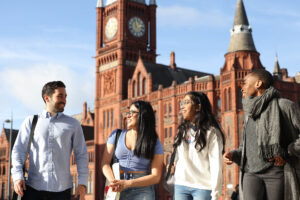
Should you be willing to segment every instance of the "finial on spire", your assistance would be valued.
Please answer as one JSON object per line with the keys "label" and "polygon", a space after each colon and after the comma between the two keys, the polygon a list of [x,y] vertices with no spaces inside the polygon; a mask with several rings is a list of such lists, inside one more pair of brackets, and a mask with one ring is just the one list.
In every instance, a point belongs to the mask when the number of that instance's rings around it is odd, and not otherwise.
{"label": "finial on spire", "polygon": [[237,4],[236,9],[234,20],[234,26],[237,25],[248,25],[249,27],[249,23],[247,17],[245,8],[242,0],[238,0]]}
{"label": "finial on spire", "polygon": [[282,73],[278,60],[278,56],[277,51],[275,57],[275,62],[274,66],[273,75],[279,78],[280,80],[282,77]]}

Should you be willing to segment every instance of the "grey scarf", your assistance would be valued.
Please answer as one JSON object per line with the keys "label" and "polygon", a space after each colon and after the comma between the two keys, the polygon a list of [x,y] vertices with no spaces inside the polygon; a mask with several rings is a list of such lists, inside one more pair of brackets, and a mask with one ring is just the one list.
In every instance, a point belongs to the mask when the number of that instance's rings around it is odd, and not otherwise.
{"label": "grey scarf", "polygon": [[246,115],[253,118],[256,124],[256,132],[259,149],[259,154],[266,160],[278,156],[285,157],[285,151],[281,148],[280,143],[280,110],[278,102],[278,98],[280,98],[280,94],[274,87],[269,87],[261,96],[255,97],[248,97],[243,100],[243,107]]}

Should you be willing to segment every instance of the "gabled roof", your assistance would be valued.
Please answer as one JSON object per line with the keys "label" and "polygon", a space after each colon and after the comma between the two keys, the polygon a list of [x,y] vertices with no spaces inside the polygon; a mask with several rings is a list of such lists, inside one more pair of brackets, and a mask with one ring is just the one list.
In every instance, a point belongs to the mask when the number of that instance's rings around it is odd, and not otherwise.
{"label": "gabled roof", "polygon": [[178,84],[180,84],[186,81],[191,77],[197,76],[200,77],[205,76],[210,74],[202,72],[176,67],[176,69],[175,70],[171,68],[171,67],[167,65],[151,63],[147,62],[143,62],[147,72],[152,74],[153,88],[155,90],[157,90],[160,83],[163,87],[167,87],[171,86],[173,81],[175,80]]}
{"label": "gabled roof", "polygon": [[[12,132],[12,148],[14,144],[17,136],[18,134],[18,130],[13,129]],[[6,138],[9,143],[10,140],[10,129],[4,129],[5,135]]]}

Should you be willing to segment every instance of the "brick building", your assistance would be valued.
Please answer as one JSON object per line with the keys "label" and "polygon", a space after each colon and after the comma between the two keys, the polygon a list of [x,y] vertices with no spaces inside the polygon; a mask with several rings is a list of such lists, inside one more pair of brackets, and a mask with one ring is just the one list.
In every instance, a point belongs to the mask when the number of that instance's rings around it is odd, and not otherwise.
{"label": "brick building", "polygon": [[[242,109],[241,94],[241,86],[243,78],[254,68],[264,68],[261,62],[252,37],[252,30],[249,25],[244,5],[242,0],[238,0],[228,50],[225,54],[225,62],[220,71],[220,75],[213,75],[208,72],[193,71],[176,66],[175,53],[171,52],[169,65],[160,64],[156,63],[156,0],[149,0],[148,4],[143,0],[107,0],[105,6],[102,0],[97,1],[97,13],[96,64],[95,118],[95,143],[96,153],[95,168],[99,169],[104,145],[109,135],[115,128],[126,128],[126,120],[125,113],[132,102],[139,99],[150,101],[155,111],[157,131],[160,139],[164,146],[166,163],[171,152],[171,147],[179,121],[179,103],[186,92],[194,90],[206,93],[213,107],[214,112],[221,123],[227,140],[226,149],[237,148],[240,140],[244,114]],[[299,74],[295,77],[288,77],[287,69],[281,69],[277,59],[274,67],[275,87],[279,89],[284,97],[288,98],[300,104],[300,87]],[[234,186],[238,183],[238,168],[233,164],[232,166],[224,166],[224,197],[230,195]],[[95,188],[103,188],[103,176],[100,170],[96,170]],[[158,186],[158,199],[166,199],[167,194]],[[103,190],[96,190],[94,199],[101,199]]]}
{"label": "brick building", "polygon": [[[108,136],[115,128],[126,128],[125,113],[132,102],[140,99],[150,101],[155,111],[157,132],[164,147],[165,155],[164,161],[166,164],[171,152],[172,145],[179,121],[179,104],[185,93],[192,90],[204,92],[208,97],[213,107],[213,111],[221,123],[226,137],[226,149],[238,148],[241,137],[241,131],[244,115],[241,102],[241,88],[242,80],[249,71],[256,68],[264,68],[259,58],[260,54],[256,49],[244,6],[242,0],[237,0],[237,3],[228,51],[224,52],[225,56],[224,66],[220,66],[220,75],[213,75],[208,72],[195,71],[176,66],[175,53],[171,52],[169,65],[156,63],[156,10],[157,6],[155,0],[149,0],[148,4],[143,0],[106,0],[105,5],[102,0],[98,0],[96,10],[97,14],[96,65],[96,79],[95,106],[93,111],[88,111],[86,103],[83,104],[83,112],[73,116],[81,123],[87,143],[89,159],[89,168],[90,172],[86,199],[103,199],[103,183],[104,179],[100,168],[102,153]],[[287,68],[281,68],[276,56],[274,68],[275,87],[280,90],[282,96],[292,100],[300,105],[300,73],[293,77],[289,77]],[[0,198],[5,199],[4,192],[7,188],[8,150],[8,143],[7,130],[3,129],[0,138]],[[223,186],[224,190],[223,199],[231,195],[232,190],[238,182],[238,169],[236,165],[224,166]],[[71,172],[74,184],[74,192],[77,185],[77,175],[75,161],[72,155],[71,160]],[[163,191],[162,187],[156,186],[157,192],[157,199],[167,199],[168,194]]]}
{"label": "brick building", "polygon": [[[89,173],[87,189],[87,193],[85,197],[86,200],[90,200],[94,199],[94,195],[93,195],[95,188],[94,190],[95,166],[94,164],[95,160],[95,155],[94,134],[94,115],[93,111],[88,110],[86,102],[84,102],[83,107],[83,112],[79,114],[71,116],[74,118],[78,120],[81,124],[83,131],[87,147],[88,154],[89,168]],[[78,185],[78,177],[75,158],[73,152],[70,160],[71,164],[71,175],[73,178],[73,184],[72,193],[74,196],[77,187]]]}
{"label": "brick building", "polygon": [[[7,199],[8,193],[8,181],[9,161],[9,155],[10,129],[7,129],[3,127],[1,131],[0,140],[0,199],[2,200]],[[12,143],[13,145],[17,136],[18,130],[12,130]],[[11,181],[11,185],[12,187],[12,183]]]}

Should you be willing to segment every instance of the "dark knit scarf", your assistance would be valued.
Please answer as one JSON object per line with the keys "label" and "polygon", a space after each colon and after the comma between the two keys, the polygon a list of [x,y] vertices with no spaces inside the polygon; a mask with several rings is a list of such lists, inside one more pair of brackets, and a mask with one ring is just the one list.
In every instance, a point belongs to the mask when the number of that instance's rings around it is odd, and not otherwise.
{"label": "dark knit scarf", "polygon": [[280,122],[280,110],[278,102],[278,98],[280,98],[280,94],[274,87],[269,87],[261,96],[255,97],[248,97],[243,100],[243,106],[246,116],[249,116],[253,118],[256,124],[256,132],[259,149],[259,154],[266,160],[278,156],[284,157],[285,151],[281,148],[280,143],[280,129],[281,131]]}

